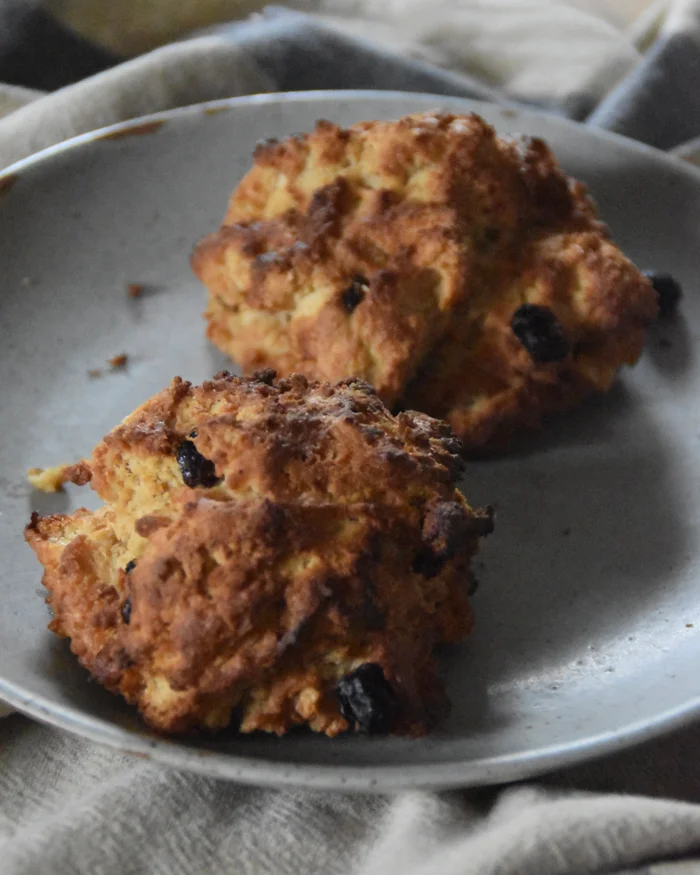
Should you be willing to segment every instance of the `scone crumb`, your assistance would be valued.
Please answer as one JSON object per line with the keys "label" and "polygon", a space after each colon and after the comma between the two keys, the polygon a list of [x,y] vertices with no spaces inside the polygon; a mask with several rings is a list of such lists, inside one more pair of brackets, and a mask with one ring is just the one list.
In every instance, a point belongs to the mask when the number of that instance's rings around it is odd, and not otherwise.
{"label": "scone crumb", "polygon": [[33,467],[27,470],[27,479],[33,488],[45,493],[55,493],[63,490],[63,484],[69,480],[66,476],[66,472],[69,466],[65,465],[59,465],[47,468]]}
{"label": "scone crumb", "polygon": [[46,468],[34,467],[27,470],[27,480],[34,488],[45,493],[55,493],[63,490],[63,484],[67,482],[82,486],[91,481],[92,472],[89,464],[85,459],[73,464],[63,464]]}
{"label": "scone crumb", "polygon": [[128,362],[128,354],[122,353],[115,356],[108,360],[108,364],[109,364],[111,368],[116,370],[125,368]]}
{"label": "scone crumb", "polygon": [[140,283],[127,283],[126,288],[127,296],[133,299],[140,298],[144,291],[144,285]]}

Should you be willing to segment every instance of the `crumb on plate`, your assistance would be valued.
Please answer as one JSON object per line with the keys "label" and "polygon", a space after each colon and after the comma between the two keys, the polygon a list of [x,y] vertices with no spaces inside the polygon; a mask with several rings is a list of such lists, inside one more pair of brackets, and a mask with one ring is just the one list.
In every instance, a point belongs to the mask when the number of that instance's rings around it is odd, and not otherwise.
{"label": "crumb on plate", "polygon": [[83,485],[90,480],[90,470],[84,461],[73,464],[62,464],[46,468],[34,467],[27,469],[27,479],[33,488],[44,493],[54,493],[63,491],[63,483],[71,482],[77,485]]}

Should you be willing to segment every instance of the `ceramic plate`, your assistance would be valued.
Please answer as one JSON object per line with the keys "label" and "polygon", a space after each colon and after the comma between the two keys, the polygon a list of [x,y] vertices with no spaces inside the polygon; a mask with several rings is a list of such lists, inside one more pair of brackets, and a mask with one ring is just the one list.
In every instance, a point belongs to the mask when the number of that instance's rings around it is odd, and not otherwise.
{"label": "ceramic plate", "polygon": [[[184,109],[79,138],[14,166],[0,181],[0,557],[0,695],[24,713],[97,741],[178,767],[245,782],[359,789],[466,786],[517,779],[636,743],[693,719],[700,711],[700,527],[700,369],[696,352],[699,318],[700,174],[659,152],[555,118],[442,97],[404,94],[335,92],[244,98]],[[472,503],[496,503],[499,526],[476,563],[481,587],[475,599],[478,623],[471,639],[444,657],[453,712],[438,730],[424,739],[322,738],[300,733],[285,738],[225,736],[189,741],[166,740],[146,732],[133,711],[86,679],[65,645],[49,634],[38,565],[21,536],[31,510],[62,512],[95,502],[88,489],[47,496],[32,492],[23,479],[27,469],[81,458],[122,417],[178,374],[199,382],[227,363],[204,339],[204,292],[190,273],[187,260],[193,242],[219,225],[230,190],[248,167],[255,141],[310,128],[320,116],[343,124],[434,108],[478,111],[503,132],[545,136],[568,171],[588,182],[617,240],[640,266],[672,271],[687,290],[680,315],[654,330],[642,362],[623,373],[613,392],[560,419],[511,457],[468,465],[464,486]],[[136,300],[126,296],[127,283],[145,283],[148,292]],[[127,368],[111,371],[105,360],[126,352]]]}

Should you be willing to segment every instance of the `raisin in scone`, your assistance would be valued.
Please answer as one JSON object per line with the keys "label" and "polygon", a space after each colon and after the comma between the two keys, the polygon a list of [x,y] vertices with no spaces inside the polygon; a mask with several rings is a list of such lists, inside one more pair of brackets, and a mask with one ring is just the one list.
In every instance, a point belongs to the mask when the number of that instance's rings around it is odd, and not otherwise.
{"label": "raisin in scone", "polygon": [[100,510],[33,518],[25,536],[44,566],[54,633],[70,638],[73,652],[100,683],[138,706],[149,725],[166,732],[237,725],[244,732],[263,730],[281,734],[302,723],[332,736],[349,729],[414,734],[426,731],[444,711],[446,699],[436,673],[435,645],[460,640],[472,627],[469,562],[481,537],[492,529],[491,512],[472,510],[454,484],[461,469],[458,444],[445,424],[413,411],[392,416],[365,382],[348,380],[335,385],[308,382],[302,375],[276,381],[271,371],[245,379],[222,374],[198,387],[178,379],[119,424],[72,473],[74,481],[89,482],[105,503]]}
{"label": "raisin in scone", "polygon": [[312,133],[259,145],[253,166],[234,191],[221,229],[194,248],[192,268],[208,289],[208,337],[247,371],[266,366],[333,381],[352,373],[370,382],[387,405],[414,406],[448,420],[469,449],[501,442],[522,425],[536,425],[544,412],[569,405],[590,391],[607,389],[621,365],[634,363],[642,350],[646,327],[657,315],[656,297],[649,282],[611,241],[582,185],[564,174],[542,140],[502,138],[478,116],[424,113],[389,122],[363,122],[346,129],[321,121]]}

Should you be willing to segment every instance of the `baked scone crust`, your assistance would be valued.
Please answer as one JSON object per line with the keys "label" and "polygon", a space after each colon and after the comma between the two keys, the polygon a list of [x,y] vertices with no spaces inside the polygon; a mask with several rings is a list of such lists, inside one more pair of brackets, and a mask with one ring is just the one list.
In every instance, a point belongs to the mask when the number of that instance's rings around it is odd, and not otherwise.
{"label": "baked scone crust", "polygon": [[[346,129],[321,121],[312,133],[263,144],[255,151],[254,165],[234,191],[221,229],[196,246],[191,265],[208,290],[208,337],[248,372],[264,365],[332,381],[352,373],[372,383],[385,404],[420,408],[449,421],[468,449],[502,442],[521,426],[538,424],[544,412],[573,404],[588,392],[608,389],[620,365],[634,363],[642,350],[646,327],[658,311],[651,284],[610,240],[583,185],[563,173],[545,142],[531,138],[501,138],[479,116],[423,113],[390,122],[364,122]],[[564,329],[569,352],[560,362],[536,362],[514,335],[510,325],[516,309],[526,303],[550,307]]]}
{"label": "baked scone crust", "polygon": [[[235,724],[243,731],[264,730],[281,734],[301,723],[332,736],[351,727],[339,709],[337,681],[365,664],[379,665],[398,702],[392,732],[412,734],[426,731],[444,711],[447,702],[436,673],[435,644],[463,639],[472,625],[469,561],[481,536],[491,530],[491,514],[472,510],[454,484],[461,469],[458,445],[447,426],[419,413],[390,414],[368,384],[351,380],[338,385],[310,383],[301,375],[278,381],[267,371],[247,380],[223,374],[197,388],[178,379],[116,427],[75,473],[83,483],[89,470],[91,484],[106,504],[99,511],[33,518],[25,536],[44,566],[54,633],[70,638],[73,651],[99,682],[137,705],[150,725],[167,733]],[[193,459],[214,463],[200,485],[183,483],[182,446]]]}

